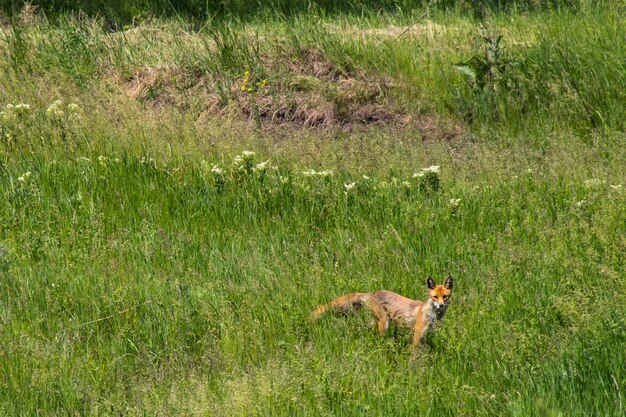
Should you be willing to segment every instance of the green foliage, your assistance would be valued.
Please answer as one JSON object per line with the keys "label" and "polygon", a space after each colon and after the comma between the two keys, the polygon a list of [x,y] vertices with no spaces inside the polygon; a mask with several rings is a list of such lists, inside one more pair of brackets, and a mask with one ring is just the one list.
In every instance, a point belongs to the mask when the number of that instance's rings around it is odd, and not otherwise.
{"label": "green foliage", "polygon": [[[484,49],[480,55],[475,55],[465,62],[459,63],[455,65],[455,69],[465,76],[472,96],[472,99],[477,102],[470,104],[465,102],[463,107],[478,108],[479,106],[493,109],[492,118],[497,120],[499,116],[497,102],[502,95],[501,90],[508,88],[507,81],[507,71],[510,66],[516,64],[502,56],[502,35],[485,33],[481,36],[484,43]],[[470,110],[470,114],[464,114],[464,118],[469,122],[473,122],[473,115]]]}
{"label": "green foliage", "polygon": [[598,133],[608,130],[621,131],[625,128],[626,112],[618,103],[625,99],[624,90],[626,83],[623,61],[620,57],[626,52],[618,34],[625,29],[622,19],[611,12],[601,17],[592,14],[588,17],[594,22],[581,28],[561,20],[562,30],[547,25],[538,35],[538,41],[532,46],[516,50],[507,45],[508,40],[503,35],[494,33],[480,34],[484,43],[480,51],[464,62],[456,64],[455,69],[466,79],[466,85],[454,91],[454,107],[465,119],[474,123],[498,123],[514,126],[528,126],[529,121],[540,120],[545,123],[552,119],[577,127],[578,132],[583,134]]}

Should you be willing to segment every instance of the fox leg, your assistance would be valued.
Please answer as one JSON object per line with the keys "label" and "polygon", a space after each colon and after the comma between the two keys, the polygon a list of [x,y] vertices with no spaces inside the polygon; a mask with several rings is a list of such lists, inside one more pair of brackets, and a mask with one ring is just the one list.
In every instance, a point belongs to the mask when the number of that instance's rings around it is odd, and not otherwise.
{"label": "fox leg", "polygon": [[423,318],[419,318],[416,322],[414,328],[413,341],[412,346],[416,347],[420,345],[428,327],[427,327],[424,319]]}
{"label": "fox leg", "polygon": [[384,315],[385,316],[377,317],[377,328],[380,334],[383,335],[385,334],[389,326],[389,320],[388,316]]}
{"label": "fox leg", "polygon": [[377,329],[380,334],[383,335],[385,334],[389,326],[390,319],[388,314],[386,310],[380,306],[376,304],[369,305],[369,307],[373,316],[376,321]]}

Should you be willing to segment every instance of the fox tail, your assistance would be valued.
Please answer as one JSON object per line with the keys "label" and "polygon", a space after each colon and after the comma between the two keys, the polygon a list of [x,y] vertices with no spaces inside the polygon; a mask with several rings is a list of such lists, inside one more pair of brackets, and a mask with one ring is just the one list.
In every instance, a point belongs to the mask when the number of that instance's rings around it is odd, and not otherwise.
{"label": "fox tail", "polygon": [[323,304],[314,309],[308,318],[312,321],[319,319],[322,315],[328,311],[331,311],[336,314],[345,315],[359,310],[366,304],[370,297],[370,293],[350,293],[337,298],[326,304]]}

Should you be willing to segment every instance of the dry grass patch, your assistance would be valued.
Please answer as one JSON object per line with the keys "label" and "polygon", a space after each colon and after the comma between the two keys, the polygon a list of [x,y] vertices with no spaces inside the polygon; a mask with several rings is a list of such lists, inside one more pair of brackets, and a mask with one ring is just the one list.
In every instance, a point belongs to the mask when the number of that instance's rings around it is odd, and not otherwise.
{"label": "dry grass patch", "polygon": [[198,119],[214,118],[223,114],[234,115],[262,129],[290,128],[301,129],[313,128],[351,130],[374,126],[396,128],[413,127],[418,129],[426,140],[454,140],[464,135],[464,128],[451,120],[443,122],[434,116],[412,113],[403,105],[397,91],[404,86],[386,76],[370,76],[341,68],[326,58],[317,50],[307,49],[298,57],[274,59],[264,55],[261,59],[265,74],[276,74],[264,81],[254,74],[238,77],[231,77],[175,66],[145,67],[137,70],[129,78],[117,77],[117,81],[126,95],[154,108],[176,107],[180,109],[197,111]]}

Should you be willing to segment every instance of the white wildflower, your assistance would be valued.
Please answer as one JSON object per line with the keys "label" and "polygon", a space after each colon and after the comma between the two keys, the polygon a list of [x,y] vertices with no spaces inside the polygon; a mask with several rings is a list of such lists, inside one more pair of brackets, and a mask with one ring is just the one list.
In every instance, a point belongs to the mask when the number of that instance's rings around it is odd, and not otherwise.
{"label": "white wildflower", "polygon": [[411,183],[407,181],[402,181],[401,185],[402,184],[405,187],[407,188],[411,188]]}
{"label": "white wildflower", "polygon": [[356,182],[350,182],[348,183],[344,183],[344,188],[347,190],[345,191],[349,191],[355,188],[356,186]]}
{"label": "white wildflower", "polygon": [[525,172],[528,174],[533,174],[533,172],[534,172],[532,168],[528,168]]}
{"label": "white wildflower", "polygon": [[24,183],[26,183],[31,175],[32,175],[30,171],[28,171],[24,173],[23,172],[22,176],[18,177],[18,181]]}
{"label": "white wildflower", "polygon": [[81,109],[79,105],[75,103],[71,103],[67,105],[67,110],[69,115],[69,119],[72,120],[80,120],[81,115],[80,113]]}
{"label": "white wildflower", "polygon": [[222,175],[224,172],[225,171],[216,164],[215,164],[211,167],[210,172],[217,175]]}
{"label": "white wildflower", "polygon": [[365,175],[362,175],[362,178],[367,181],[368,180],[371,178]]}
{"label": "white wildflower", "polygon": [[108,161],[108,158],[105,156],[101,155],[99,156],[98,157],[98,161],[99,161],[101,165],[106,165]]}
{"label": "white wildflower", "polygon": [[599,186],[603,184],[603,181],[600,180],[596,178],[591,178],[593,179],[585,180],[584,182],[584,186],[590,188]]}
{"label": "white wildflower", "polygon": [[240,165],[244,163],[244,158],[240,155],[236,155],[233,159],[233,165]]}
{"label": "white wildflower", "polygon": [[456,207],[460,205],[461,199],[459,198],[456,199],[454,198],[450,199],[449,198],[449,203],[454,207]]}
{"label": "white wildflower", "polygon": [[316,171],[313,169],[307,171],[303,171],[302,174],[305,176],[314,177],[312,176],[324,177],[328,177],[333,176],[333,170]]}
{"label": "white wildflower", "polygon": [[581,200],[577,202],[576,201],[576,206],[578,207],[582,207],[585,203],[586,205],[586,200],[582,199],[584,200]]}
{"label": "white wildflower", "polygon": [[272,168],[267,164],[269,164],[269,160],[262,162],[257,164],[253,169],[254,172],[258,172],[261,173],[265,171],[269,168]]}
{"label": "white wildflower", "polygon": [[414,173],[412,177],[415,178],[423,177],[425,175],[430,173],[434,174],[438,174],[440,171],[440,166],[438,165],[433,165],[425,168],[423,168],[418,172]]}
{"label": "white wildflower", "polygon": [[16,118],[18,112],[16,110],[14,105],[12,104],[7,104],[5,108],[5,111],[0,112],[0,119],[8,121],[12,120]]}
{"label": "white wildflower", "polygon": [[619,184],[617,185],[610,185],[611,188],[617,191],[621,190],[622,186],[623,185]]}
{"label": "white wildflower", "polygon": [[255,156],[256,154],[256,153],[252,151],[248,151],[244,150],[241,154],[244,158],[251,158]]}
{"label": "white wildflower", "polygon": [[28,104],[27,104],[21,103],[23,104],[18,104],[14,106],[14,110],[18,113],[19,113],[23,114],[28,112],[30,110],[31,106]]}
{"label": "white wildflower", "polygon": [[46,113],[48,117],[53,118],[62,118],[64,115],[64,111],[62,110],[63,104],[61,100],[56,100],[47,108]]}
{"label": "white wildflower", "polygon": [[279,182],[280,180],[281,184],[285,184],[289,182],[289,178],[287,177],[279,176]]}
{"label": "white wildflower", "polygon": [[244,151],[241,155],[236,155],[233,159],[232,165],[239,171],[242,172],[249,168],[249,164],[252,158],[252,156],[248,151]]}

